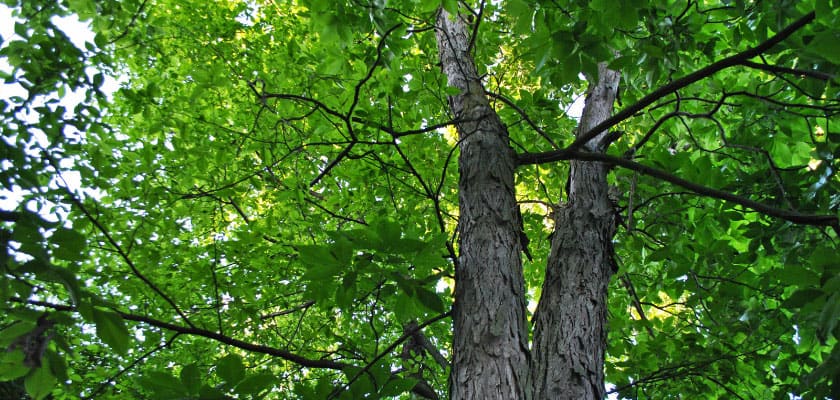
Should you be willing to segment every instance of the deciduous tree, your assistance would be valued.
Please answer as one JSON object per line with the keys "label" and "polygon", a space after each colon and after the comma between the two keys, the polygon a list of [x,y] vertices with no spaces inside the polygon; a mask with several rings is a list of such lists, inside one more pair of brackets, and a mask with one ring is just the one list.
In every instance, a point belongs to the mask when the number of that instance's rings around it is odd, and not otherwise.
{"label": "deciduous tree", "polygon": [[[38,398],[392,398],[519,399],[840,397],[838,210],[840,6],[835,0],[762,2],[673,0],[524,1],[384,0],[325,1],[5,1],[14,15],[14,33],[4,39],[2,152],[2,295],[0,379],[5,394]],[[68,18],[87,23],[91,40],[68,32]]]}

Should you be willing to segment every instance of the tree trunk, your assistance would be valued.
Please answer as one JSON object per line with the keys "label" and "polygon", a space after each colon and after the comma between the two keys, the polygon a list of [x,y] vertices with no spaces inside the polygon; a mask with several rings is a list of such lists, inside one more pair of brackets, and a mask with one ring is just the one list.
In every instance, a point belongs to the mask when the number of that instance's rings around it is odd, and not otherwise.
{"label": "tree trunk", "polygon": [[[534,316],[533,361],[531,365],[532,399],[603,399],[605,394],[603,365],[606,342],[607,288],[614,266],[612,239],[615,232],[615,212],[609,199],[605,165],[595,162],[571,161],[567,204],[561,208],[557,215],[541,298]],[[611,115],[619,81],[619,74],[600,65],[598,82],[590,86],[577,135],[583,134]],[[605,150],[596,144],[607,132],[603,132],[585,146],[587,151],[599,152]]]}
{"label": "tree trunk", "polygon": [[456,283],[454,313],[453,364],[450,380],[452,399],[524,399],[527,392],[528,360],[524,282],[521,263],[520,224],[514,189],[515,155],[509,144],[508,131],[489,104],[469,51],[469,36],[465,22],[459,17],[454,18],[442,10],[438,18],[437,37],[442,67],[450,85],[461,90],[460,94],[450,97],[451,110],[458,122],[457,127],[460,138],[459,178],[460,204],[459,241],[459,258],[456,268]]}

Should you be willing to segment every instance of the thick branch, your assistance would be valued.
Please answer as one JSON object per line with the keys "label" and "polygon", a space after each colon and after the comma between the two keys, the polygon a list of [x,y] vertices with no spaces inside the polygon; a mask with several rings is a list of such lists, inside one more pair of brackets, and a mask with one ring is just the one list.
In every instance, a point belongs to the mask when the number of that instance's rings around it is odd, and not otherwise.
{"label": "thick branch", "polygon": [[772,37],[757,46],[723,59],[697,71],[658,88],[635,103],[617,113],[578,137],[575,141],[565,148],[560,150],[536,153],[526,153],[520,156],[520,165],[542,163],[564,159],[570,159],[569,154],[576,152],[585,144],[603,132],[634,115],[668,94],[688,86],[698,81],[708,77],[724,69],[739,65],[747,65],[749,59],[758,56],[784,40],[815,19],[815,13],[811,12],[793,23]]}
{"label": "thick branch", "polygon": [[[181,334],[193,335],[215,340],[221,343],[252,352],[278,357],[304,367],[342,370],[350,365],[330,360],[306,358],[288,351],[267,346],[255,344],[236,339],[219,333],[195,327],[188,327],[170,323],[145,316],[132,314],[115,310],[123,319],[142,323]],[[24,300],[18,297],[13,297],[9,300],[19,303],[28,304],[67,312],[76,311],[76,308],[71,306],[40,301]]]}
{"label": "thick branch", "polygon": [[[604,154],[585,152],[570,152],[561,159],[572,159],[588,161],[598,161],[623,167],[673,184],[684,188],[703,196],[715,198],[737,204],[769,216],[783,219],[792,223],[816,226],[829,226],[840,231],[840,221],[835,215],[817,215],[805,214],[794,211],[777,208],[743,197],[727,192],[694,183],[667,172],[626,159]],[[520,160],[522,164],[533,164],[527,160]]]}
{"label": "thick branch", "polygon": [[[343,370],[353,365],[326,359],[310,359],[282,349],[247,342],[211,331],[195,327],[187,327],[166,322],[145,316],[132,314],[114,310],[122,319],[143,323],[180,334],[192,335],[214,340],[246,351],[278,357],[303,367],[323,369]],[[8,300],[18,303],[48,308],[59,311],[70,312],[76,311],[76,307],[40,301],[27,300],[17,297],[12,297]],[[430,388],[426,382],[420,381],[412,389],[412,393],[428,398],[437,398],[436,394]],[[423,323],[418,327],[417,331],[452,314],[448,312]],[[390,348],[389,352],[406,339],[401,336]],[[377,356],[375,360],[382,358],[387,352]],[[371,368],[369,364],[365,369]]]}

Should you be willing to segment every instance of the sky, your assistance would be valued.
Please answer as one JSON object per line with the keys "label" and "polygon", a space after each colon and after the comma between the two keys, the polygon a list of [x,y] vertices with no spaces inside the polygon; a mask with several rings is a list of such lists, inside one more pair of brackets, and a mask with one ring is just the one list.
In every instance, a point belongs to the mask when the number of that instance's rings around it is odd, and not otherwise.
{"label": "sky", "polygon": [[[53,21],[71,40],[75,46],[84,49],[84,42],[93,42],[94,35],[87,24],[81,23],[75,15],[61,18],[54,17]],[[14,33],[15,20],[12,16],[12,9],[0,3],[0,37],[2,41],[0,47],[4,47],[9,42],[21,38]],[[0,187],[0,209],[7,210],[13,210],[17,208],[22,200],[22,193],[15,190],[8,191]],[[6,100],[13,96],[26,97],[26,92],[19,84],[12,84],[0,83],[0,99]],[[84,98],[84,94],[80,92],[70,92],[58,103],[71,110]],[[80,188],[78,174],[72,171],[62,174],[74,191]],[[120,85],[113,79],[107,77],[102,90],[107,93],[113,93]],[[0,58],[0,71],[10,72],[11,68],[4,58]],[[9,168],[10,162],[2,159],[3,168]],[[46,144],[46,137],[35,138],[40,142]],[[34,118],[33,114],[20,116],[25,119]]]}

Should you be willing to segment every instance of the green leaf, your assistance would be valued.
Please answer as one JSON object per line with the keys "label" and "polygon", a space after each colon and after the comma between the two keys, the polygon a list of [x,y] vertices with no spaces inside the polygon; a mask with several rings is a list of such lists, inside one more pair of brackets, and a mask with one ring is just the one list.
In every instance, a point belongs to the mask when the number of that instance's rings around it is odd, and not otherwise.
{"label": "green leaf", "polygon": [[11,351],[5,351],[0,354],[0,382],[13,380],[25,376],[32,369],[23,364],[24,358],[25,357],[23,353],[19,348]]}
{"label": "green leaf", "polygon": [[397,396],[401,394],[409,392],[417,383],[417,379],[409,378],[402,378],[400,379],[395,379],[389,380],[387,384],[383,387],[379,394],[380,396],[385,397],[392,397]]}
{"label": "green leaf", "polygon": [[190,394],[198,394],[200,390],[202,383],[201,375],[199,370],[196,364],[192,363],[185,366],[181,369],[180,375],[180,379],[182,383],[186,389]]}
{"label": "green leaf", "polygon": [[240,356],[233,354],[229,354],[218,361],[216,368],[216,374],[230,386],[233,386],[242,381],[245,375],[245,367]]}
{"label": "green leaf", "polygon": [[823,291],[817,289],[809,288],[804,288],[796,291],[788,298],[783,302],[783,307],[788,308],[798,308],[803,306],[823,296]]}
{"label": "green leaf", "polygon": [[773,275],[778,278],[780,282],[802,288],[805,288],[815,286],[819,283],[819,276],[811,270],[803,268],[797,265],[798,266],[787,266],[776,271]]}
{"label": "green leaf", "polygon": [[457,0],[441,0],[441,7],[449,13],[453,17],[457,15],[458,13],[458,4]]}
{"label": "green leaf", "polygon": [[423,13],[428,13],[436,11],[440,6],[441,4],[439,0],[421,0],[419,6],[419,11]]}
{"label": "green leaf", "polygon": [[217,388],[206,385],[202,386],[198,397],[202,400],[225,400],[229,399],[224,392]]}
{"label": "green leaf", "polygon": [[419,302],[432,311],[439,313],[445,313],[445,306],[439,295],[435,292],[422,287],[418,287],[415,289],[415,293]]}
{"label": "green leaf", "polygon": [[84,250],[86,246],[86,238],[75,230],[63,228],[58,228],[49,239],[56,247],[53,253],[57,258],[70,261],[81,261],[84,257]]}
{"label": "green leaf", "polygon": [[833,293],[827,300],[819,318],[818,337],[823,341],[827,340],[830,332],[832,332],[840,320],[840,297],[837,293]]}
{"label": "green leaf", "polygon": [[46,398],[56,386],[57,382],[55,378],[45,364],[43,367],[34,369],[30,374],[26,376],[24,383],[27,392],[32,399],[39,400]]}
{"label": "green leaf", "polygon": [[402,235],[402,226],[395,221],[388,219],[379,219],[371,222],[370,227],[375,233],[379,239],[379,247],[375,250],[389,251],[393,250],[396,244],[400,239]]}
{"label": "green leaf", "polygon": [[248,376],[237,385],[235,389],[236,392],[245,395],[256,395],[265,390],[272,388],[277,383],[277,377],[270,373],[266,372]]}
{"label": "green leaf", "polygon": [[833,30],[829,30],[817,34],[808,46],[808,47],[814,54],[818,55],[835,64],[840,64],[840,32]]}
{"label": "green leaf", "polygon": [[[67,370],[67,364],[64,358],[59,353],[49,348],[45,352],[45,361],[43,365],[48,366],[58,382],[66,382],[70,380]],[[57,342],[60,340],[57,338],[52,338]]]}
{"label": "green leaf", "polygon": [[616,7],[618,5],[616,4],[610,4],[613,2],[610,0],[593,0],[589,2],[589,7],[596,11],[604,11],[612,7]]}
{"label": "green leaf", "polygon": [[93,321],[96,326],[96,333],[99,338],[113,349],[119,354],[125,354],[128,350],[130,338],[128,331],[122,318],[116,313],[95,308],[93,310]]}
{"label": "green leaf", "polygon": [[157,398],[178,398],[188,396],[187,390],[180,380],[169,373],[157,371],[149,371],[143,376],[136,378],[137,381],[143,389],[151,392]]}
{"label": "green leaf", "polygon": [[34,321],[18,321],[0,330],[0,347],[6,348],[14,342],[19,337],[30,332],[35,328],[36,324]]}
{"label": "green leaf", "polygon": [[332,252],[330,246],[312,245],[306,245],[304,246],[300,246],[299,251],[301,261],[305,264],[318,268],[333,268],[343,266]]}

